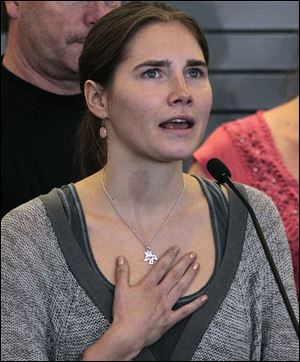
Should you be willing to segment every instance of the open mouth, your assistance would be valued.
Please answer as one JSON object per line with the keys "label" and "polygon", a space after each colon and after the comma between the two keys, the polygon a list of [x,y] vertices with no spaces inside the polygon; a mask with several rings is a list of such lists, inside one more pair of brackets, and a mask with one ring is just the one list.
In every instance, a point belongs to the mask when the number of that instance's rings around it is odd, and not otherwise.
{"label": "open mouth", "polygon": [[188,129],[193,127],[195,122],[191,119],[181,118],[174,118],[159,124],[159,127],[166,129],[173,129],[175,130]]}

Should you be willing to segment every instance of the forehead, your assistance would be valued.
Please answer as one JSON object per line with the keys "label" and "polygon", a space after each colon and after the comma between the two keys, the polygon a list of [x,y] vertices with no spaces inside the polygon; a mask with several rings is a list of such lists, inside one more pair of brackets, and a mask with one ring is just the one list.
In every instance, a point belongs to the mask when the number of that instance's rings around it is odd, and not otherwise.
{"label": "forehead", "polygon": [[189,57],[196,57],[202,60],[204,60],[203,52],[194,34],[184,25],[179,22],[171,22],[169,23],[155,23],[144,25],[133,37],[130,41],[127,47],[127,58],[148,58],[151,54],[151,58],[158,57],[166,58],[166,57],[178,54],[185,55]]}

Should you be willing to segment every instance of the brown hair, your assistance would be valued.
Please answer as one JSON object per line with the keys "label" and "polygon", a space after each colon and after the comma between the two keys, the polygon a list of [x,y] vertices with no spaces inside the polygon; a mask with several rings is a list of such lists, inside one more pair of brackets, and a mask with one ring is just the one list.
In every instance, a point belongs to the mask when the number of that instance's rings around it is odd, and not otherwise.
{"label": "brown hair", "polygon": [[[132,1],[123,5],[104,16],[92,29],[87,37],[86,42],[79,60],[79,73],[81,90],[84,91],[84,85],[87,80],[92,80],[98,83],[105,89],[109,89],[113,81],[114,75],[118,66],[124,59],[128,45],[133,36],[146,24],[161,22],[167,23],[176,21],[181,23],[187,27],[196,38],[203,52],[206,63],[208,64],[209,57],[207,43],[203,32],[195,20],[189,15],[170,6],[163,2]],[[107,154],[106,141],[99,137],[99,130],[102,120],[87,111],[81,123],[77,136],[79,162],[82,176],[85,177],[97,171],[105,165]]]}

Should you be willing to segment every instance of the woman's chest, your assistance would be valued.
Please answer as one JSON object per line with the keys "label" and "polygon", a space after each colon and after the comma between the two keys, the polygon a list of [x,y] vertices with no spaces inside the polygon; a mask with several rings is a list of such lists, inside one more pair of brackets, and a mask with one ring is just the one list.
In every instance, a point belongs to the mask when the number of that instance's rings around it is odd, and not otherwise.
{"label": "woman's chest", "polygon": [[[120,220],[105,220],[101,227],[88,223],[92,220],[87,219],[90,243],[95,262],[102,273],[111,284],[115,284],[115,274],[116,258],[123,255],[128,261],[130,268],[130,283],[134,284],[140,281],[155,265],[156,261],[150,264],[152,258],[146,251],[147,246],[150,246],[152,252],[159,260],[166,250],[174,246],[179,246],[180,251],[175,263],[185,254],[193,252],[197,254],[197,261],[200,265],[200,269],[196,276],[189,286],[185,294],[186,295],[196,292],[204,286],[213,274],[216,262],[216,258],[215,243],[210,220],[209,214],[205,215],[194,215],[183,220],[179,218],[174,218],[151,242],[151,236],[148,241],[135,234],[128,225]],[[154,227],[151,234],[155,235],[156,231]]]}

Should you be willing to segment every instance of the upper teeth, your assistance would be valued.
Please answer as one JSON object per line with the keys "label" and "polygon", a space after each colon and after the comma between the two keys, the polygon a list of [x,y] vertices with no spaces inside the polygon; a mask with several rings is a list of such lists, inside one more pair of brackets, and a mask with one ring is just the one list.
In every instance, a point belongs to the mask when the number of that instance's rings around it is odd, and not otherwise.
{"label": "upper teeth", "polygon": [[182,119],[174,119],[172,120],[170,121],[172,122],[179,123],[188,122],[186,120]]}

